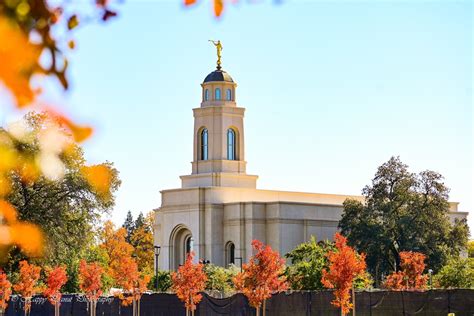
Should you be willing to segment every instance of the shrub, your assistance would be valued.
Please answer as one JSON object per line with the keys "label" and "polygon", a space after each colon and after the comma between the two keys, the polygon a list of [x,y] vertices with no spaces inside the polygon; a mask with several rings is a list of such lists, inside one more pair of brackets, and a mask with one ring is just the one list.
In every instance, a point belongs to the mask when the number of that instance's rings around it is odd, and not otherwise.
{"label": "shrub", "polygon": [[448,288],[470,288],[474,287],[474,258],[451,258],[448,262],[434,277],[434,283],[437,287]]}

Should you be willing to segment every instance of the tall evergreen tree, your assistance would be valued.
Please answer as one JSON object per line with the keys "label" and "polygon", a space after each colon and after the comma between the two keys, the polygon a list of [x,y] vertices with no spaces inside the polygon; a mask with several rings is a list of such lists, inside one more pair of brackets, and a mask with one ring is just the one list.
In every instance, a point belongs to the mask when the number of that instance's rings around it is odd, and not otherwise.
{"label": "tall evergreen tree", "polygon": [[126,219],[125,220],[122,226],[126,231],[127,233],[126,240],[129,244],[131,240],[131,236],[132,236],[135,229],[135,223],[131,212],[130,209],[127,213]]}
{"label": "tall evergreen tree", "polygon": [[142,212],[140,212],[137,218],[134,223],[134,230],[136,230],[144,226],[145,224],[145,218]]}

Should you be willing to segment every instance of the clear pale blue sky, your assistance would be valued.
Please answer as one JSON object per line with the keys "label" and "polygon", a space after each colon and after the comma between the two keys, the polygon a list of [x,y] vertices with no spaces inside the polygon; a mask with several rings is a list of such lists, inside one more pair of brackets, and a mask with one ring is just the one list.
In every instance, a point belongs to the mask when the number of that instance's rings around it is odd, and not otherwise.
{"label": "clear pale blue sky", "polygon": [[369,1],[365,2],[339,1],[284,1],[279,6],[271,1],[240,1],[239,5],[229,5],[222,19],[218,21],[212,17],[209,2],[202,0],[196,7],[184,9],[179,0],[157,1],[130,0],[118,6],[120,17],[104,25],[89,25],[76,31],[77,49],[71,56],[71,90],[56,97],[57,103],[64,105],[75,118],[97,125],[97,134],[85,145],[86,155],[90,162],[113,161],[119,170],[123,182],[112,217],[116,223],[122,223],[128,209],[136,215],[160,206],[159,190],[180,187],[179,175],[190,174],[192,155],[193,108],[199,106],[202,80],[215,66],[215,49],[206,40],[219,38],[223,43],[223,66],[238,84],[237,103],[246,108],[246,155],[249,173],[259,175],[258,188],[346,194],[360,194],[362,188],[372,179],[377,167],[396,154],[416,172],[429,168],[442,173],[451,191],[451,200],[461,202],[460,211],[471,211],[470,226],[474,228],[473,177],[473,143],[472,28],[473,10],[471,1]]}

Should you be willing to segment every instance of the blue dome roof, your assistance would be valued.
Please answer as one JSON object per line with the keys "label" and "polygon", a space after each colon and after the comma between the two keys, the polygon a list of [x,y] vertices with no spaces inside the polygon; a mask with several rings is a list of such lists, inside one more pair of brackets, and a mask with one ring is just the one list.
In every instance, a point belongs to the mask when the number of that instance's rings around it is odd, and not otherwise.
{"label": "blue dome roof", "polygon": [[229,82],[233,83],[234,82],[231,76],[226,72],[222,70],[216,70],[208,74],[204,80],[204,83],[209,82]]}

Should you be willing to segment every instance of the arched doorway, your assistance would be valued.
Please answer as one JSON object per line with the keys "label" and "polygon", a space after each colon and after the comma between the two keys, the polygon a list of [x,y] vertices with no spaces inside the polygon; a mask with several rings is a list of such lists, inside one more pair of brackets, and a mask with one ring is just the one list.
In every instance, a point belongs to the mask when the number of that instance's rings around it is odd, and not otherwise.
{"label": "arched doorway", "polygon": [[170,236],[170,254],[169,252],[170,263],[169,265],[170,269],[177,270],[180,265],[184,264],[186,257],[187,253],[193,250],[193,242],[194,242],[191,231],[187,227],[183,225],[177,225],[173,230]]}

